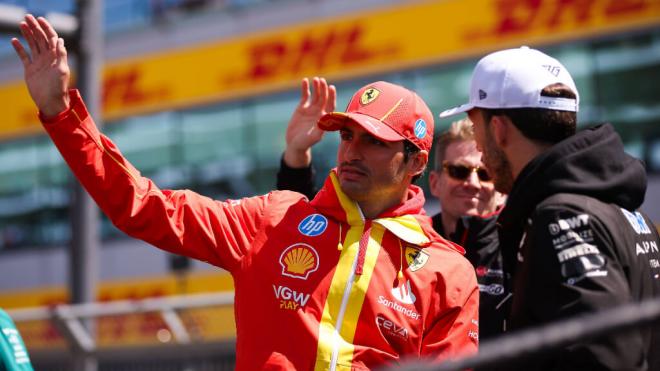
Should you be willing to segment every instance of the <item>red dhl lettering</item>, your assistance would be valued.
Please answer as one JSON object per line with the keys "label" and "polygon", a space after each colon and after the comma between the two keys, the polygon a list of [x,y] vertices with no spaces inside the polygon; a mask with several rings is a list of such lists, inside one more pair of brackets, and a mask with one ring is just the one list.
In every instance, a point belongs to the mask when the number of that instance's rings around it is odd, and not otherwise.
{"label": "red dhl lettering", "polygon": [[168,92],[167,88],[163,87],[147,90],[141,86],[142,71],[138,65],[134,65],[123,69],[114,70],[108,73],[103,80],[102,95],[103,106],[106,110],[113,107],[120,107],[140,105],[152,102],[156,102],[167,96]]}
{"label": "red dhl lettering", "polygon": [[652,6],[652,0],[602,0],[598,1],[588,0],[495,0],[491,2],[496,19],[494,26],[490,30],[476,32],[470,31],[465,35],[467,39],[498,37],[503,37],[528,33],[533,30],[545,30],[550,31],[563,24],[574,24],[578,26],[587,24],[597,18],[602,17],[609,20],[615,20],[621,17],[628,17],[645,12]]}
{"label": "red dhl lettering", "polygon": [[365,45],[364,38],[365,30],[361,24],[357,23],[346,26],[334,25],[322,30],[302,33],[300,37],[292,41],[281,39],[271,39],[257,42],[247,47],[249,64],[247,72],[228,77],[225,82],[231,84],[242,83],[246,81],[264,81],[280,75],[294,76],[307,69],[322,71],[329,66],[348,66],[356,64],[365,64],[377,58],[395,54],[397,48],[370,48]]}

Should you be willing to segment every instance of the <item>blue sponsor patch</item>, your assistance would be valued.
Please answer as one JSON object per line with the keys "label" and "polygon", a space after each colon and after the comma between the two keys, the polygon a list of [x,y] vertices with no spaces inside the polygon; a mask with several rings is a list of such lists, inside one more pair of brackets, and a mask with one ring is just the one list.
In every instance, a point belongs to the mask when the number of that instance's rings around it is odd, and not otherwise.
{"label": "blue sponsor patch", "polygon": [[420,139],[424,138],[425,136],[427,131],[427,127],[426,122],[422,119],[418,119],[415,123],[414,128],[414,132],[416,137]]}
{"label": "blue sponsor patch", "polygon": [[298,229],[301,234],[312,237],[317,236],[321,234],[326,230],[328,223],[327,218],[320,214],[311,214],[303,219],[298,226]]}

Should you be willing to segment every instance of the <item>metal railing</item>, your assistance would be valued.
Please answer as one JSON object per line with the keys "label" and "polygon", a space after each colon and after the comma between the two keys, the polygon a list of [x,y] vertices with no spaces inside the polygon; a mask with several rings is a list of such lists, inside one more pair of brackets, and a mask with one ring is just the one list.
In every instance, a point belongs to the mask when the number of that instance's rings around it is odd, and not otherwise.
{"label": "metal railing", "polygon": [[449,371],[486,368],[495,366],[502,367],[523,359],[541,355],[566,345],[587,339],[610,334],[660,322],[660,297],[637,303],[632,303],[594,313],[584,314],[565,320],[501,336],[481,344],[477,354],[466,358],[445,362],[441,364],[421,361],[412,361],[405,363],[400,367],[385,370]]}
{"label": "metal railing", "polygon": [[[197,341],[191,335],[180,315],[182,311],[198,308],[221,307],[234,306],[234,292],[183,295],[137,300],[126,300],[107,302],[99,302],[6,310],[19,327],[22,322],[43,321],[50,321],[69,344],[71,353],[44,350],[33,352],[28,349],[34,364],[44,365],[65,363],[73,359],[75,355],[84,355],[92,357],[101,362],[139,362],[147,359],[154,362],[195,357],[200,359],[223,356],[233,361],[235,339],[227,339],[203,341]],[[103,317],[141,314],[158,313],[172,336],[173,341],[166,344],[122,345],[106,347],[97,345],[94,335],[82,324],[87,320]],[[230,364],[225,369],[232,369],[234,364]]]}

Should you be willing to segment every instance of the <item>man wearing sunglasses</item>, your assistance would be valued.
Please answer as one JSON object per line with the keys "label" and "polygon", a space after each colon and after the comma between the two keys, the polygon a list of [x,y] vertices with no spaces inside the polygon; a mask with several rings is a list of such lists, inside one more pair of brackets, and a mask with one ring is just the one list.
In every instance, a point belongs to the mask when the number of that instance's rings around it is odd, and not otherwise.
{"label": "man wearing sunglasses", "polygon": [[[646,191],[646,173],[642,163],[624,152],[622,141],[611,125],[607,124],[576,132],[579,97],[574,81],[565,67],[557,60],[537,50],[523,47],[490,53],[478,62],[472,76],[468,103],[441,113],[440,118],[466,112],[474,125],[475,139],[494,180],[495,188],[509,197],[498,218],[500,242],[506,271],[512,275],[513,298],[507,325],[513,330],[531,327],[574,316],[660,296],[660,237],[652,222],[639,210]],[[515,369],[544,370],[660,370],[660,326],[646,326],[628,331],[566,345],[558,351],[533,360]]]}
{"label": "man wearing sunglasses", "polygon": [[[451,128],[438,137],[434,153],[436,166],[429,176],[431,193],[438,198],[442,211],[433,217],[433,228],[442,236],[464,247],[466,251],[466,257],[475,268],[480,291],[479,322],[481,339],[486,339],[504,332],[505,302],[509,296],[504,285],[505,280],[495,224],[497,213],[504,200],[502,195],[495,191],[491,176],[481,160],[481,153],[476,149],[471,122],[466,119],[452,124]],[[302,80],[301,99],[288,124],[286,134],[287,145],[281,163],[277,178],[277,189],[292,190],[306,195],[309,199],[313,199],[317,191],[314,184],[314,169],[312,165],[311,149],[322,137],[324,132],[317,127],[316,123],[325,113],[333,111],[336,104],[336,90],[323,79],[315,78],[311,82],[312,92],[308,80]]]}
{"label": "man wearing sunglasses", "polygon": [[452,123],[449,129],[443,132],[435,141],[435,169],[429,173],[430,191],[440,202],[441,212],[432,217],[434,229],[442,236],[466,248],[466,257],[475,268],[480,291],[480,336],[482,340],[501,334],[505,329],[506,303],[510,293],[505,289],[505,278],[496,227],[497,215],[504,201],[504,196],[495,190],[491,175],[483,163],[481,153],[477,150],[471,123],[467,118]]}

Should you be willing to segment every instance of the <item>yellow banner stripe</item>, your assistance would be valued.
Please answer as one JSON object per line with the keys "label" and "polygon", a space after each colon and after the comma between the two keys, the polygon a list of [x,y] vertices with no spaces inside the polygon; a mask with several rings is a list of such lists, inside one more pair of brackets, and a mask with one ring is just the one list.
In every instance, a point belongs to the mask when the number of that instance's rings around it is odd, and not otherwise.
{"label": "yellow banner stripe", "polygon": [[[523,45],[537,46],[605,34],[655,27],[660,24],[660,0],[529,1],[521,0],[439,0],[410,2],[297,24],[184,47],[109,61],[103,70],[103,117],[108,120],[167,109],[174,109],[267,93],[297,86],[303,76],[324,76],[333,81],[451,61],[471,56],[479,56],[492,50]],[[4,103],[3,120],[0,124],[0,137],[16,136],[35,132],[40,129],[35,108],[22,81],[12,81],[0,86],[0,100]],[[443,32],[438,32],[437,24],[442,24]],[[469,17],[455,16],[470,13]]]}

